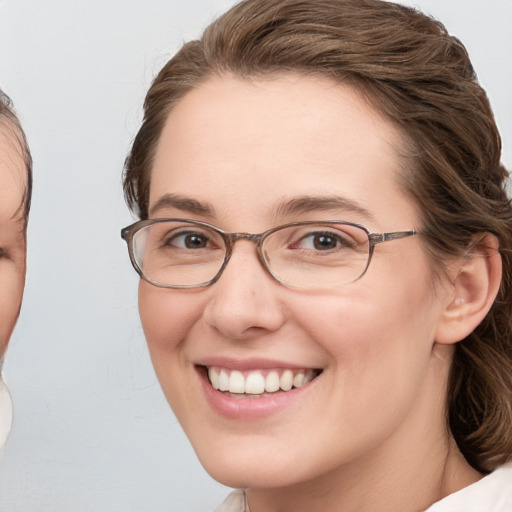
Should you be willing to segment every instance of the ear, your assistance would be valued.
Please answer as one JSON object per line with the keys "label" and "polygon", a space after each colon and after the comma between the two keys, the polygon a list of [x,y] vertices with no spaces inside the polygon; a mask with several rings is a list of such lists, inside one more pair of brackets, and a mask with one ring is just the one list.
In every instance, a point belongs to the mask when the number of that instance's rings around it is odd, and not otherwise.
{"label": "ear", "polygon": [[451,278],[450,289],[436,333],[435,342],[442,344],[453,344],[465,338],[479,325],[490,309],[496,297],[500,286],[502,274],[502,262],[499,250],[499,243],[496,237],[488,233],[480,234],[474,237],[474,243],[465,255],[452,264],[449,271]]}

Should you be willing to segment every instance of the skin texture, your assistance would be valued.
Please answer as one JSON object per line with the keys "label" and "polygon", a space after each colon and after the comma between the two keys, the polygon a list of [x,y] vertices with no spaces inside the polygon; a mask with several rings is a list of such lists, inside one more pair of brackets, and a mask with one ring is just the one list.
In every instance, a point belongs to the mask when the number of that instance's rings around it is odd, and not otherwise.
{"label": "skin texture", "polygon": [[23,198],[23,192],[25,184],[25,168],[18,143],[7,125],[0,121],[0,282],[0,360],[4,356],[10,337],[18,316],[22,298],[25,278],[26,252],[26,246],[20,209]]}
{"label": "skin texture", "polygon": [[[432,503],[480,478],[457,451],[445,425],[444,396],[454,342],[463,338],[481,317],[467,312],[477,296],[484,295],[477,309],[482,316],[492,301],[493,289],[487,294],[488,282],[499,280],[499,268],[492,279],[483,276],[481,288],[469,284],[476,266],[489,275],[487,263],[470,266],[454,265],[449,279],[434,283],[432,268],[419,236],[378,245],[366,276],[349,285],[321,292],[293,290],[277,283],[264,271],[250,242],[238,241],[229,264],[219,281],[209,288],[183,291],[157,288],[141,280],[139,291],[140,313],[153,363],[165,394],[206,470],[219,481],[232,487],[247,487],[251,512],[296,510],[395,511],[422,511]],[[286,75],[247,81],[231,77],[214,77],[187,95],[171,112],[157,148],[150,189],[150,217],[184,217],[210,222],[228,231],[257,233],[284,223],[301,220],[345,220],[363,224],[374,232],[421,229],[418,212],[396,180],[403,164],[394,148],[402,144],[399,131],[370,108],[353,89],[319,78]],[[206,379],[200,366],[216,357],[227,366],[319,368],[323,372],[280,409],[261,418],[225,417],[213,408],[204,391]],[[367,213],[351,208],[316,207],[299,212],[284,212],[276,206],[298,197],[332,198],[333,194],[349,200]],[[170,193],[200,202],[209,211],[168,204],[151,210],[161,198]]]}

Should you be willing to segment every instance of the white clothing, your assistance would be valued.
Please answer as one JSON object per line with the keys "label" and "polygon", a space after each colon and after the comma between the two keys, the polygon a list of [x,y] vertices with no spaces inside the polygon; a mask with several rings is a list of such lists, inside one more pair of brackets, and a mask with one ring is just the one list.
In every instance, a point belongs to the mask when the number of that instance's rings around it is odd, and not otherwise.
{"label": "white clothing", "polygon": [[248,512],[246,505],[245,492],[239,489],[234,491],[225,499],[221,505],[214,510],[214,512]]}
{"label": "white clothing", "polygon": [[426,512],[512,512],[512,461],[511,461],[475,483],[456,492],[429,507]]}
{"label": "white clothing", "polygon": [[7,388],[4,382],[0,372],[0,450],[6,441],[11,428],[12,420],[12,410],[13,410],[11,398]]}
{"label": "white clothing", "polygon": [[[429,507],[425,512],[512,512],[512,461],[511,461],[475,483],[456,492]],[[246,505],[245,494],[243,490],[234,490],[227,498],[214,512],[250,512]]]}
{"label": "white clothing", "polygon": [[242,489],[238,489],[232,492],[213,512],[248,512],[247,510],[245,498],[245,493]]}

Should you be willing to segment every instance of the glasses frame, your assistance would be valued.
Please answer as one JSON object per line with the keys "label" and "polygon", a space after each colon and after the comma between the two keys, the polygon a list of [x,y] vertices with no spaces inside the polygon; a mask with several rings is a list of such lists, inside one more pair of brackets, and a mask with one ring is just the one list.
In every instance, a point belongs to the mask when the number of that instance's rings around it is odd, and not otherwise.
{"label": "glasses frame", "polygon": [[[291,227],[323,224],[324,225],[345,225],[355,227],[364,231],[368,238],[369,245],[367,262],[365,268],[358,277],[344,284],[349,284],[362,278],[367,271],[373,256],[375,246],[381,243],[405,238],[420,234],[414,229],[405,231],[374,233],[368,230],[365,226],[355,223],[344,221],[302,221],[289,223],[272,228],[261,233],[255,234],[240,232],[233,233],[227,232],[207,222],[181,218],[158,218],[137,221],[121,230],[121,238],[127,243],[130,260],[135,270],[143,280],[159,288],[182,289],[191,289],[208,287],[219,280],[231,257],[235,243],[239,240],[246,240],[255,243],[258,258],[264,269],[278,282],[289,288],[300,288],[311,289],[307,287],[301,287],[282,280],[274,274],[270,268],[262,250],[262,246],[266,238],[277,231]],[[154,281],[147,277],[135,259],[133,239],[136,233],[145,227],[164,222],[177,222],[190,224],[209,229],[219,234],[225,242],[226,250],[223,263],[216,275],[210,280],[205,282],[191,285],[170,285]]]}

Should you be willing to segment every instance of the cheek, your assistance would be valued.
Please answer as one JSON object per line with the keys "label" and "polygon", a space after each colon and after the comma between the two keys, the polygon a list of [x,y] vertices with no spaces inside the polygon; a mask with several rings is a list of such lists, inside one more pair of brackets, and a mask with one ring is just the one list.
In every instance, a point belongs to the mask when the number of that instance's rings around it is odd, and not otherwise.
{"label": "cheek", "polygon": [[24,283],[24,272],[18,272],[11,268],[3,268],[0,261],[0,279],[1,283],[0,294],[0,358],[3,357],[19,313],[23,291]]}
{"label": "cheek", "polygon": [[165,388],[167,380],[172,380],[173,372],[168,370],[183,363],[185,340],[201,313],[202,308],[198,307],[197,301],[191,299],[187,292],[170,290],[156,287],[141,280],[139,287],[139,311],[144,332],[154,367],[161,384]]}
{"label": "cheek", "polygon": [[[431,293],[415,287],[397,287],[386,290],[370,286],[345,296],[310,299],[301,304],[299,316],[298,307],[293,316],[300,319],[300,327],[329,357],[324,377],[326,402],[323,406],[323,413],[306,426],[321,433],[316,446],[318,450],[328,449],[321,439],[337,439],[341,447],[339,452],[332,451],[333,460],[346,450],[353,454],[375,445],[394,432],[415,407],[416,401],[421,401],[427,387],[434,333],[431,324],[432,310],[426,306],[431,299]],[[338,432],[343,432],[346,443],[340,443]]]}
{"label": "cheek", "polygon": [[163,350],[169,347],[175,347],[187,332],[189,323],[188,319],[190,315],[187,315],[183,305],[185,301],[180,301],[173,291],[155,287],[141,280],[139,287],[139,311],[144,332],[150,349]]}
{"label": "cheek", "polygon": [[183,396],[184,388],[176,379],[181,375],[180,368],[180,346],[190,326],[187,315],[183,309],[182,302],[176,299],[176,294],[171,291],[155,287],[141,280],[139,287],[139,311],[142,325],[155,372],[171,408],[175,409],[176,405],[186,400]]}
{"label": "cheek", "polygon": [[433,345],[438,312],[430,281],[426,278],[422,280],[404,281],[391,286],[383,281],[371,280],[368,285],[362,284],[336,296],[304,298],[298,305],[293,317],[299,320],[301,328],[308,332],[308,336],[324,349],[330,356],[332,367],[339,370],[333,374],[356,393],[373,387],[376,391],[394,386],[400,390],[409,378],[412,385],[418,376],[424,373],[429,361]]}

